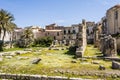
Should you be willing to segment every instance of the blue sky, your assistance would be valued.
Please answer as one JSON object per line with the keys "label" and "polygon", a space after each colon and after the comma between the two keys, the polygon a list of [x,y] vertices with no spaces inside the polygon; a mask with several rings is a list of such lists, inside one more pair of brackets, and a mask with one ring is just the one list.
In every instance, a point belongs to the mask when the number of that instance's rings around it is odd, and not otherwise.
{"label": "blue sky", "polygon": [[14,15],[15,19],[15,23],[19,26],[17,27],[24,27],[32,25],[36,25],[44,27],[46,25],[53,23],[57,23],[59,25],[68,26],[72,24],[76,24],[80,23],[82,19],[86,19],[88,21],[93,21],[98,22],[104,15],[105,17],[106,10],[115,5],[120,3],[120,0],[0,0],[0,8],[4,9],[10,12]]}

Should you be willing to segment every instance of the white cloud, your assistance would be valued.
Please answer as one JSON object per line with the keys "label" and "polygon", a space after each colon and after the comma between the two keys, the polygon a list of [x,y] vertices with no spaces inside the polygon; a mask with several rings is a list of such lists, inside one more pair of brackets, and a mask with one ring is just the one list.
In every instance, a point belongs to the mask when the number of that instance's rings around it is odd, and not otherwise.
{"label": "white cloud", "polygon": [[57,20],[54,22],[59,23],[64,23],[66,21],[64,20]]}

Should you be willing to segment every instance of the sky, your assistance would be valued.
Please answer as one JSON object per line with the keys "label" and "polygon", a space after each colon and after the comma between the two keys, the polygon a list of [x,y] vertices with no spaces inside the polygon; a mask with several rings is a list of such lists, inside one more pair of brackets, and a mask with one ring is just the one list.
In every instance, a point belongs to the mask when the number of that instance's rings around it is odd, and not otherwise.
{"label": "sky", "polygon": [[0,0],[0,9],[4,9],[8,11],[9,12],[14,15],[15,19],[15,21],[14,21],[17,25],[19,27],[24,27],[33,25],[38,26],[40,26],[44,28],[45,25],[49,25],[50,24],[55,23],[62,26],[69,26],[73,24],[76,24],[81,23],[82,19],[85,19],[87,21],[93,21],[98,22],[102,19],[101,18],[105,16],[107,10],[113,6],[120,3],[120,0]]}

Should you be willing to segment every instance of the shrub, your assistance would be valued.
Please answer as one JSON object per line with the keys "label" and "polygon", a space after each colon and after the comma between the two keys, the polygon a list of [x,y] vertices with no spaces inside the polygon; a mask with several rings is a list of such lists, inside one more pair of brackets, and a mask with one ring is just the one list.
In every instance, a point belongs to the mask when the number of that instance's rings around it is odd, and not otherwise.
{"label": "shrub", "polygon": [[70,46],[69,48],[69,52],[68,50],[65,54],[71,55],[75,55],[76,50],[77,46]]}
{"label": "shrub", "polygon": [[42,38],[38,38],[34,40],[33,46],[36,47],[49,47],[52,43],[53,39],[50,37],[44,37]]}

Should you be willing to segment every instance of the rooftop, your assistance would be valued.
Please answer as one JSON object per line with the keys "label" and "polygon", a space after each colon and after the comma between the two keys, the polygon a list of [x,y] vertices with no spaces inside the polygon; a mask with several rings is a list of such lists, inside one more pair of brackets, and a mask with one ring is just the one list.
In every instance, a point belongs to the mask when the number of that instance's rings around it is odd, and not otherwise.
{"label": "rooftop", "polygon": [[63,30],[46,30],[44,31],[53,32],[59,32]]}

